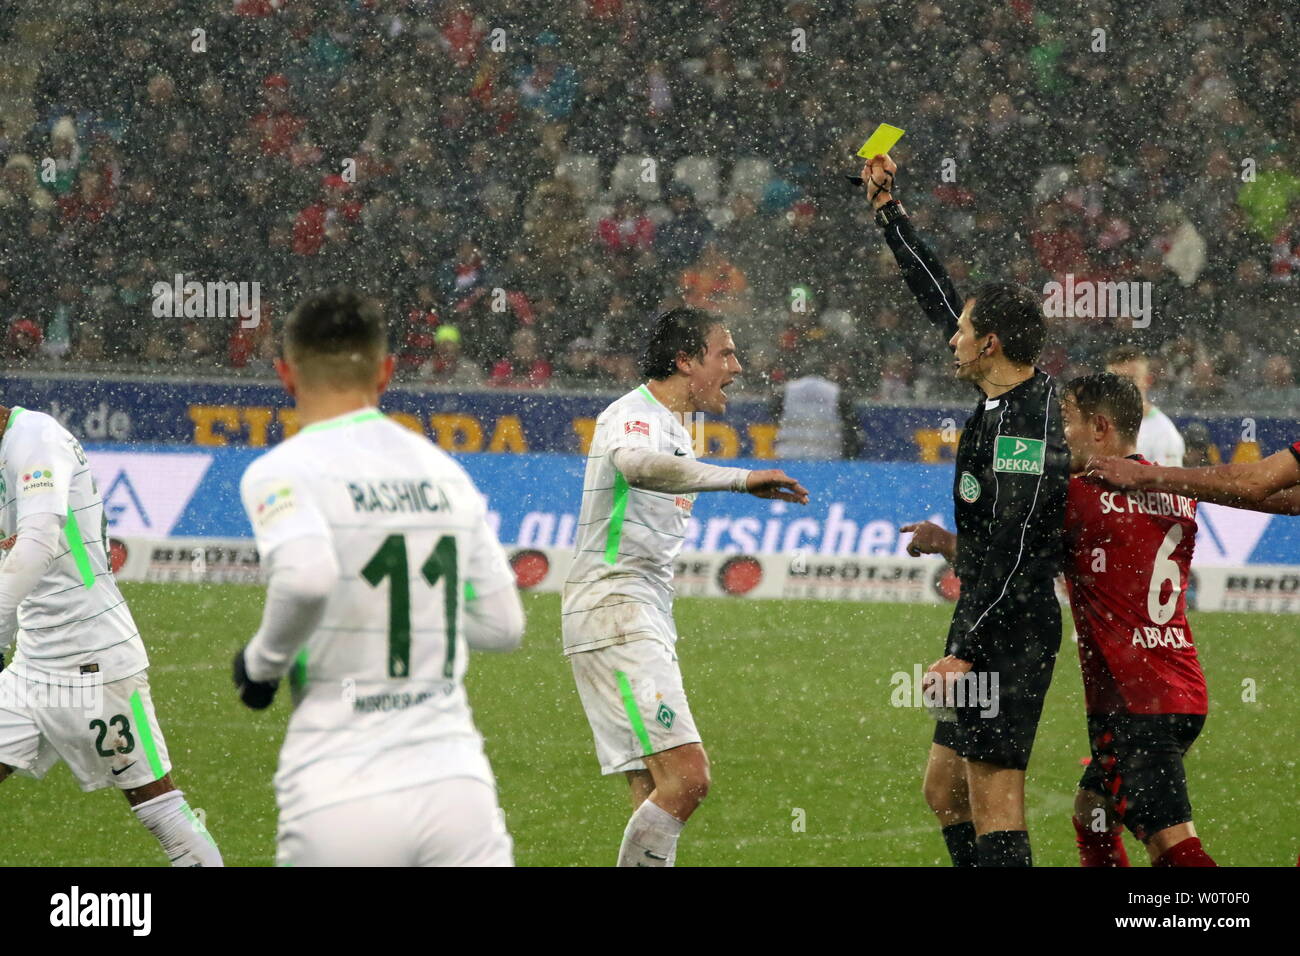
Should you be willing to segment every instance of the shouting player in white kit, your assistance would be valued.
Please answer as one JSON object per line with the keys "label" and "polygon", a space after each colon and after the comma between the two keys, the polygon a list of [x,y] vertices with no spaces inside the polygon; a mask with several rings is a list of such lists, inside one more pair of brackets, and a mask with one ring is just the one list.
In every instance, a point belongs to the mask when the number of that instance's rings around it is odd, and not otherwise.
{"label": "shouting player in white kit", "polygon": [[301,430],[249,466],[240,489],[270,581],[261,628],[233,662],[242,701],[257,710],[269,705],[280,678],[289,673],[294,705],[275,780],[279,810],[278,861],[281,865],[512,865],[512,846],[496,796],[495,781],[462,686],[470,650],[512,650],[520,644],[525,621],[512,570],[486,518],[486,502],[461,467],[428,440],[385,417],[376,407],[394,369],[378,304],[342,287],[304,300],[286,321],[277,373],[297,404]]}
{"label": "shouting player in white kit", "polygon": [[672,614],[673,562],[682,547],[696,491],[734,491],[806,505],[809,493],[781,471],[719,467],[696,461],[687,416],[725,413],[725,389],[741,371],[732,337],[716,317],[694,309],[675,309],[657,318],[641,367],[649,381],[611,404],[598,417],[587,460],[575,558],[564,587],[562,618],[563,642],[593,734],[602,774],[627,773],[634,808],[618,857],[618,866],[672,866],[681,829],[706,795],[710,781],[709,764],[686,699],[675,652],[677,634]]}
{"label": "shouting player in white kit", "polygon": [[174,866],[222,866],[221,855],[205,826],[172,783],[167,749],[152,703],[147,675],[148,657],[131,614],[115,582],[109,563],[104,507],[80,443],[52,417],[38,411],[0,407],[0,536],[9,552],[0,569],[0,652],[17,636],[17,650],[9,668],[0,672],[0,781],[14,771],[40,779],[61,758],[85,792],[114,785],[122,790],[137,817],[157,838]]}

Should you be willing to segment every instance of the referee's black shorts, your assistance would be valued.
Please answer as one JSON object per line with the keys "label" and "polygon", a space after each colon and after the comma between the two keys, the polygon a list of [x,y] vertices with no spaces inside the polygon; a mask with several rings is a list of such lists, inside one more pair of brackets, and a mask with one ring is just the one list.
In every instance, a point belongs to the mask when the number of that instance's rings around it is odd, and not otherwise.
{"label": "referee's black shorts", "polygon": [[1088,727],[1091,744],[1091,760],[1079,783],[1079,788],[1102,795],[1113,803],[1119,820],[1141,841],[1162,830],[1192,820],[1192,814],[1183,759],[1203,727],[1206,715],[1184,714],[1150,715],[1111,714],[1088,716]]}
{"label": "referee's black shorts", "polygon": [[1026,770],[1061,640],[1061,610],[1052,587],[1036,587],[1025,600],[1010,602],[1006,612],[980,626],[988,638],[981,643],[981,659],[973,662],[975,672],[985,674],[997,679],[996,707],[970,703],[955,710],[955,720],[937,722],[933,742],[952,749],[963,758],[1015,770]]}

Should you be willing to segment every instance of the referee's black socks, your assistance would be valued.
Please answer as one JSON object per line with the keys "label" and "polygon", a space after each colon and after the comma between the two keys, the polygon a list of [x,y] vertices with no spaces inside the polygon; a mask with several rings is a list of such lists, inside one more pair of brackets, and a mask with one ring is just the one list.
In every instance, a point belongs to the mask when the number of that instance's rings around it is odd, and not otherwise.
{"label": "referee's black socks", "polygon": [[942,828],[942,833],[954,867],[977,867],[979,863],[974,825],[969,821],[950,825]]}
{"label": "referee's black socks", "polygon": [[1027,830],[1000,830],[983,834],[976,839],[978,867],[1032,867],[1031,851]]}

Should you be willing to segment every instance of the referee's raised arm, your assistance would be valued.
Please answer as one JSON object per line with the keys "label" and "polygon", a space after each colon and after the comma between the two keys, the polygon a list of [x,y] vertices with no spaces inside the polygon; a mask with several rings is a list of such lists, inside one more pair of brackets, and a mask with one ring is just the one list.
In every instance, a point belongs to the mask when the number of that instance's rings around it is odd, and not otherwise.
{"label": "referee's raised arm", "polygon": [[950,336],[955,334],[963,303],[950,277],[937,256],[917,234],[902,204],[892,196],[897,166],[887,154],[867,160],[862,172],[863,185],[876,211],[876,221],[884,230],[886,241],[893,252],[907,284],[928,318]]}

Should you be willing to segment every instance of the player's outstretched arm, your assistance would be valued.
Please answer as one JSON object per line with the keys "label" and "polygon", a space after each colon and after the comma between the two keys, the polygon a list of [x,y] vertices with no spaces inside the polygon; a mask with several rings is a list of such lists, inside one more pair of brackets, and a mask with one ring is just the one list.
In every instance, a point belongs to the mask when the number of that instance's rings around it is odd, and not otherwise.
{"label": "player's outstretched arm", "polygon": [[950,338],[955,333],[963,302],[941,261],[915,231],[903,207],[893,196],[897,166],[887,154],[869,159],[862,170],[863,187],[876,212],[876,223],[884,228],[886,241],[894,254],[906,283],[928,318]]}
{"label": "player's outstretched arm", "polygon": [[780,470],[756,470],[717,466],[644,448],[620,447],[610,452],[612,462],[632,487],[653,491],[676,494],[709,491],[729,491],[749,493],[758,497],[778,499],[803,504],[808,502],[808,491]]}
{"label": "player's outstretched arm", "polygon": [[913,536],[907,547],[908,554],[915,557],[928,554],[940,554],[951,563],[955,562],[958,537],[956,533],[947,530],[929,521],[903,525],[899,532],[912,534]]}
{"label": "player's outstretched arm", "polygon": [[[1189,469],[1143,465],[1128,458],[1094,458],[1088,462],[1086,473],[1122,490],[1159,490],[1194,498],[1200,501],[1248,509],[1260,508],[1274,494],[1300,484],[1300,456],[1289,448],[1257,462],[1228,464]],[[1281,508],[1286,501],[1280,500],[1274,504]]]}
{"label": "player's outstretched arm", "polygon": [[1266,513],[1295,516],[1300,515],[1300,484],[1297,484],[1271,495],[1262,502],[1252,506],[1251,510]]}

